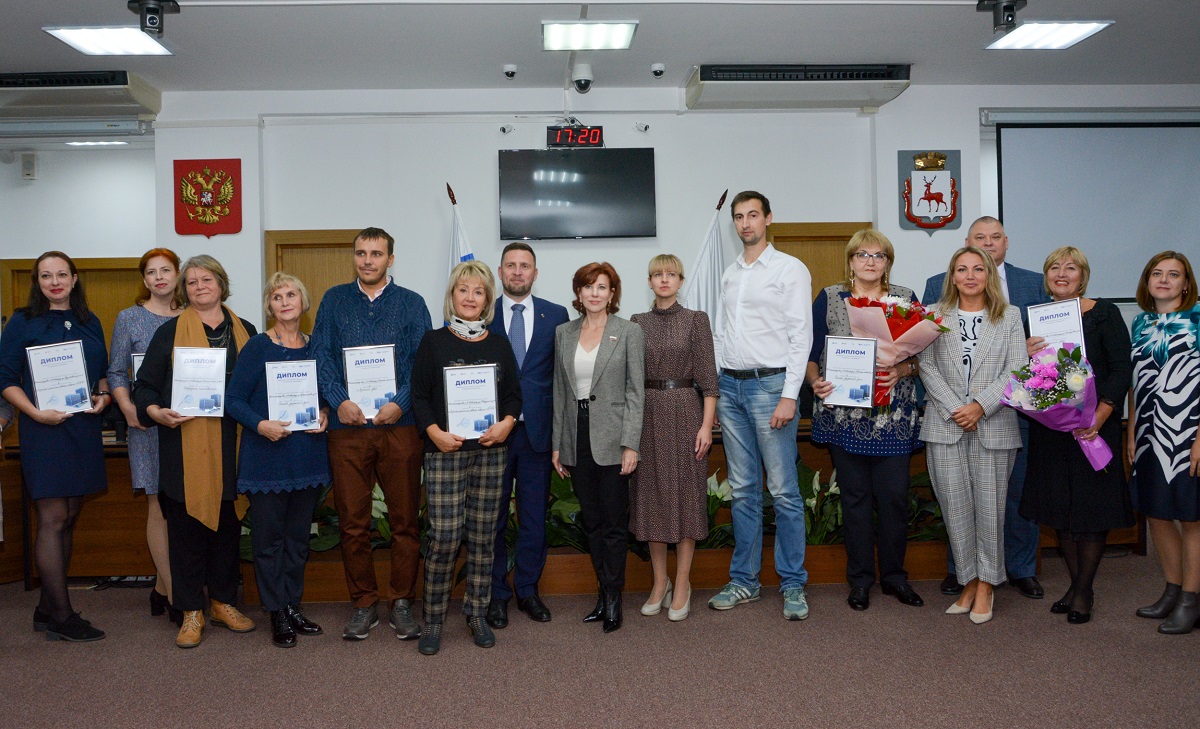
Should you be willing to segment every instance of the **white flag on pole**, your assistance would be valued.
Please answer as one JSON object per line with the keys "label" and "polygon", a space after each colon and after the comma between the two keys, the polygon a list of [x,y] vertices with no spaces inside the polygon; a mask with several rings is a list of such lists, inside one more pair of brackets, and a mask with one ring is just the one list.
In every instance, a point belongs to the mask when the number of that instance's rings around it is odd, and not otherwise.
{"label": "white flag on pole", "polygon": [[448,272],[452,271],[455,266],[464,261],[475,259],[458,207],[453,191],[447,183],[447,190],[451,200],[453,213],[452,217],[451,244]]}
{"label": "white flag on pole", "polygon": [[726,266],[720,215],[728,190],[721,197],[699,252],[696,262],[686,277],[685,285],[681,293],[684,304],[691,309],[705,312],[709,317],[715,336],[721,331],[720,324],[721,279]]}

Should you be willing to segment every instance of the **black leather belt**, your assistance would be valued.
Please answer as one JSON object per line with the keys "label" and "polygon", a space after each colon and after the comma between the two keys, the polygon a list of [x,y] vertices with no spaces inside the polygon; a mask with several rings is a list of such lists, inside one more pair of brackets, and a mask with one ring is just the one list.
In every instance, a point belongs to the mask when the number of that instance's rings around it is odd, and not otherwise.
{"label": "black leather belt", "polygon": [[648,379],[644,381],[646,388],[661,390],[692,388],[694,385],[694,379],[666,379],[658,380]]}
{"label": "black leather belt", "polygon": [[722,369],[722,373],[730,376],[736,379],[743,380],[756,379],[781,374],[786,372],[786,367],[777,367],[773,368],[762,368],[742,370]]}

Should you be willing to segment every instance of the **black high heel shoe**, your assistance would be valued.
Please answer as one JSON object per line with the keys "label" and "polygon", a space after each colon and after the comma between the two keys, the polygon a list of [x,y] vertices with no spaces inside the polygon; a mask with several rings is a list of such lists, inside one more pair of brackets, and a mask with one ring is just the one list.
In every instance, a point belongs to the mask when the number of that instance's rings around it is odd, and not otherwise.
{"label": "black high heel shoe", "polygon": [[601,590],[594,608],[583,618],[583,622],[587,623],[600,621],[604,615],[605,600],[603,590]]}
{"label": "black high heel shoe", "polygon": [[163,616],[169,606],[169,600],[167,596],[152,589],[149,599],[151,616]]}
{"label": "black high heel shoe", "polygon": [[610,589],[605,591],[603,602],[603,632],[607,634],[620,629],[622,622],[622,602],[621,591],[617,589]]}

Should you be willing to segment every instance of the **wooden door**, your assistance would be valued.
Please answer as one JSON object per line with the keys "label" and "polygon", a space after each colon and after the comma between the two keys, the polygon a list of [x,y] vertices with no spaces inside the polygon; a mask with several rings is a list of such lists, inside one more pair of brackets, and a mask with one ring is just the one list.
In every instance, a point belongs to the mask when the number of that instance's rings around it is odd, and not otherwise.
{"label": "wooden door", "polygon": [[767,230],[768,240],[779,250],[794,256],[803,261],[809,270],[812,280],[811,298],[815,299],[817,293],[825,287],[843,281],[845,277],[845,246],[856,231],[873,227],[870,222],[844,222],[840,223],[774,223]]}
{"label": "wooden door", "polygon": [[315,323],[315,316],[324,294],[330,287],[352,281],[356,275],[353,263],[353,242],[359,230],[306,230],[302,231],[266,231],[266,276],[283,271],[299,278],[305,285],[310,295],[312,307],[301,319],[301,331],[311,332]]}

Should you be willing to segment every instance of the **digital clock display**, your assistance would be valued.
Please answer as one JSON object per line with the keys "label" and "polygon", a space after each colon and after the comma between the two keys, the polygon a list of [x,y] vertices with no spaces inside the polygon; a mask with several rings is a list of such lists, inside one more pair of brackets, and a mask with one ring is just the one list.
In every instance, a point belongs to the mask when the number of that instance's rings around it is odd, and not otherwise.
{"label": "digital clock display", "polygon": [[602,127],[596,126],[547,126],[547,147],[551,148],[560,147],[603,147],[603,136]]}

